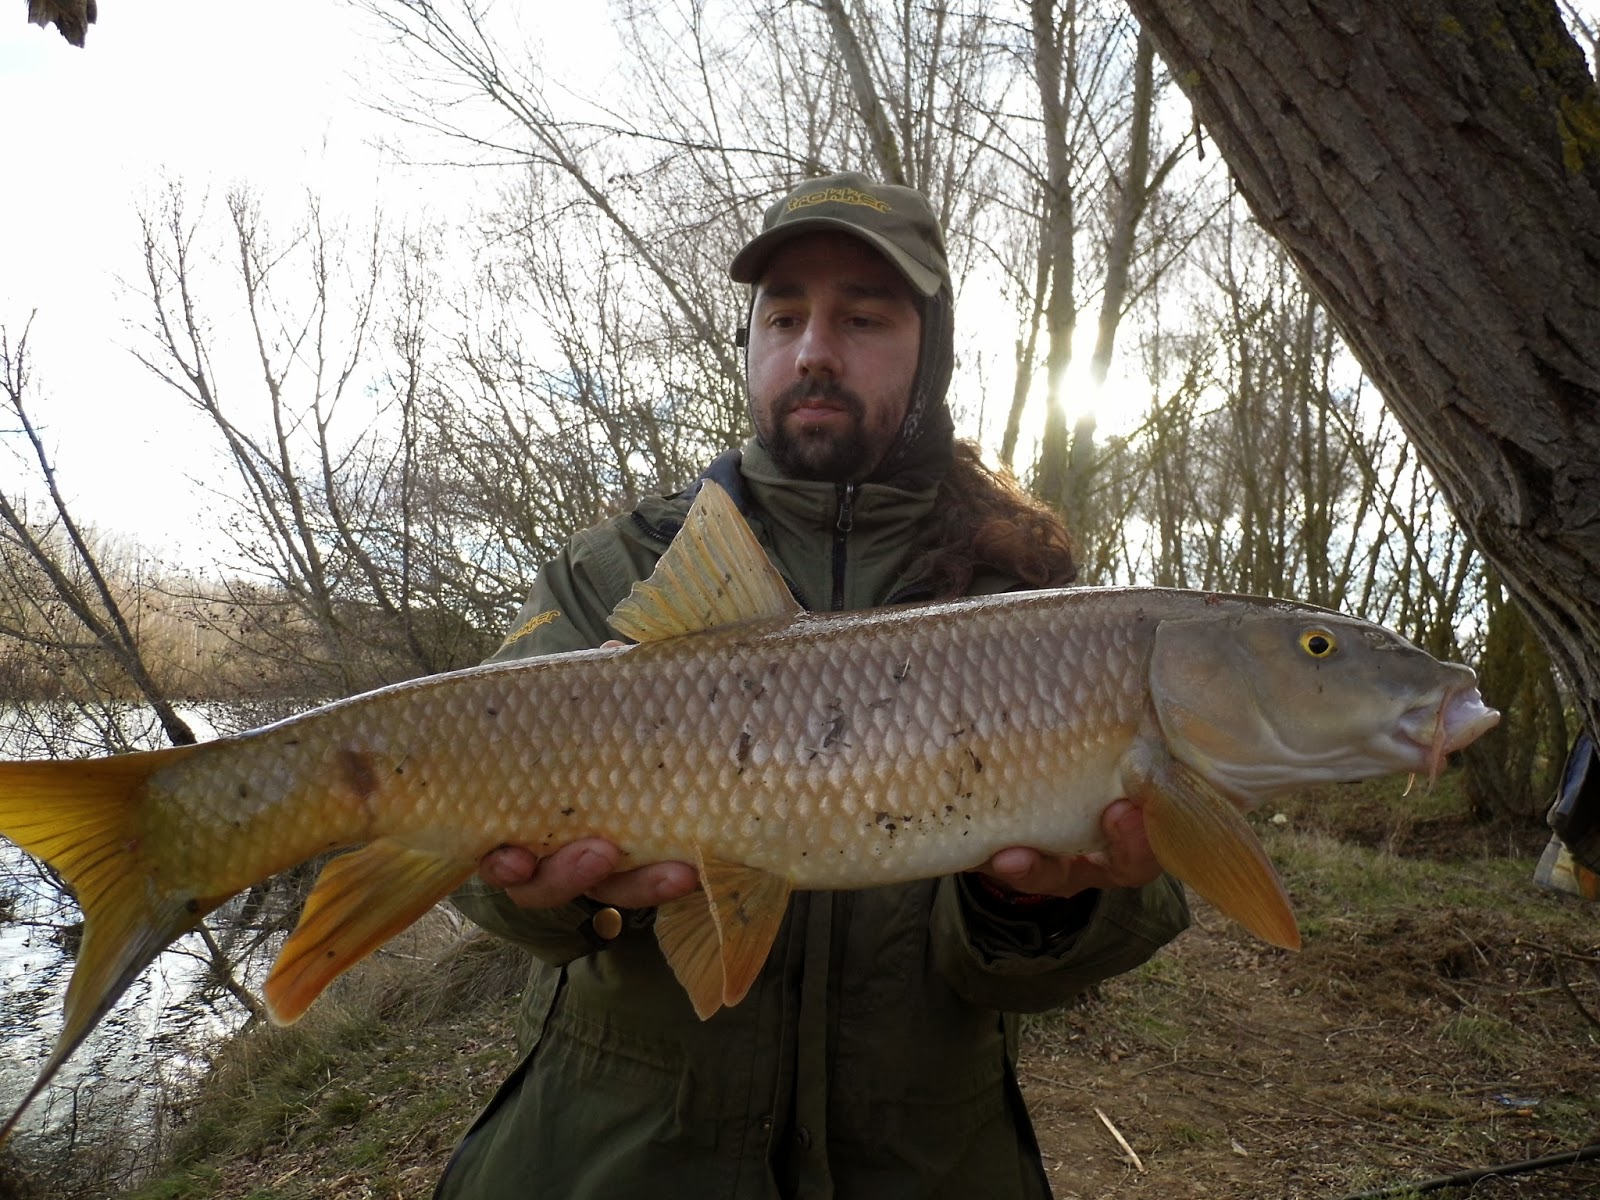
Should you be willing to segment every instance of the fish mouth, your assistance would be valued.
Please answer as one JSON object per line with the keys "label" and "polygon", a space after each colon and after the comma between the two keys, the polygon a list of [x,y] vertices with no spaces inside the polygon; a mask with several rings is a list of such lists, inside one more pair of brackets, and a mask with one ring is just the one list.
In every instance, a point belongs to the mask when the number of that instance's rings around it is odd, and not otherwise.
{"label": "fish mouth", "polygon": [[1407,740],[1423,750],[1423,763],[1432,781],[1437,778],[1450,754],[1468,745],[1499,723],[1501,712],[1486,705],[1475,686],[1444,694],[1438,703],[1414,707],[1400,718],[1400,731]]}

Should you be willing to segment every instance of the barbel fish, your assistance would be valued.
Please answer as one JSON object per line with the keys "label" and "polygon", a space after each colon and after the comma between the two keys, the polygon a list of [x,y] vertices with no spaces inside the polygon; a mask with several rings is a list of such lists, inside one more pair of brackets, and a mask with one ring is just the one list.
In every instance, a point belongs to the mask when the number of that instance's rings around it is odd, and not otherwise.
{"label": "barbel fish", "polygon": [[1284,888],[1241,812],[1301,785],[1440,770],[1446,756],[1497,723],[1466,666],[1441,663],[1385,628],[1319,608],[1278,600],[1151,588],[1051,590],[827,616],[802,611],[725,492],[708,482],[655,573],[618,606],[610,624],[637,644],[478,667],[385,687],[251,732],[192,746],[92,759],[0,763],[0,832],[69,881],[84,912],[84,933],[57,1044],[2,1136],[154,956],[231,896],[313,856],[354,846],[325,865],[262,990],[270,1017],[293,1022],[333,979],[465,882],[490,848],[515,843],[542,853],[589,835],[617,843],[626,866],[681,859],[698,867],[702,890],[659,908],[654,931],[700,1017],[740,1001],[764,963],[793,889],[861,888],[972,869],[1006,846],[1076,854],[1101,846],[1100,813],[1119,796],[1137,803],[1162,867],[1271,944],[1297,948],[1300,939]]}

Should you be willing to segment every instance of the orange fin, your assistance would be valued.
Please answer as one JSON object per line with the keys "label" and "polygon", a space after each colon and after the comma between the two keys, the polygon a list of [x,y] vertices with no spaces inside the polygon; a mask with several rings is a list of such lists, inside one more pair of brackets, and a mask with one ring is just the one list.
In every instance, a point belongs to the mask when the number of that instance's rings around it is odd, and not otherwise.
{"label": "orange fin", "polygon": [[716,928],[705,895],[695,892],[659,906],[655,921],[655,930],[658,942],[675,975],[688,994],[697,1016],[702,1020],[707,1019],[722,1006],[724,989],[720,946]]}
{"label": "orange fin", "polygon": [[727,492],[712,480],[705,480],[680,530],[648,579],[637,583],[608,619],[613,628],[638,642],[659,640],[756,619],[794,616],[802,611]]}
{"label": "orange fin", "polygon": [[701,861],[702,882],[718,932],[724,977],[723,1004],[732,1006],[742,1000],[764,965],[786,912],[791,886],[785,878],[761,870],[713,861]]}
{"label": "orange fin", "polygon": [[703,890],[662,906],[657,913],[656,932],[665,956],[690,997],[698,1016],[704,1020],[722,1006],[737,1004],[744,998],[766,961],[786,911],[791,888],[787,880],[763,870],[704,859],[695,848]]}
{"label": "orange fin", "polygon": [[449,858],[409,847],[393,839],[381,839],[352,852],[335,857],[323,869],[294,930],[279,953],[263,989],[269,1018],[277,1025],[287,1025],[298,1019],[332,980],[424,914],[470,876],[477,861]]}
{"label": "orange fin", "polygon": [[64,1003],[64,1023],[51,1054],[31,1088],[0,1127],[0,1143],[5,1141],[27,1108],[137,976],[167,946],[194,927],[226,897],[202,898],[157,891],[152,873],[141,858],[137,814],[146,779],[157,770],[201,750],[197,746],[89,759],[0,763],[0,835],[47,862],[72,887],[84,916],[84,934]]}
{"label": "orange fin", "polygon": [[1224,913],[1272,945],[1287,949],[1300,949],[1301,939],[1286,891],[1254,832],[1235,806],[1192,768],[1170,759],[1158,773],[1136,781],[1129,794],[1141,806],[1151,847],[1162,866]]}

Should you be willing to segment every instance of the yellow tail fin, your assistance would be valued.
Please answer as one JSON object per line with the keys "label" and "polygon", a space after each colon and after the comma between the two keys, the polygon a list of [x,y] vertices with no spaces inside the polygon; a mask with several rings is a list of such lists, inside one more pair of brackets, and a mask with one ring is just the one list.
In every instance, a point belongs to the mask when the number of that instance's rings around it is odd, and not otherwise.
{"label": "yellow tail fin", "polygon": [[144,782],[154,771],[196,751],[198,747],[181,748],[81,760],[0,763],[0,835],[49,864],[73,888],[84,916],[84,935],[66,997],[64,1026],[40,1075],[14,1112],[0,1126],[0,1144],[5,1141],[26,1109],[143,968],[179,935],[194,928],[215,903],[160,895],[142,861],[135,817]]}

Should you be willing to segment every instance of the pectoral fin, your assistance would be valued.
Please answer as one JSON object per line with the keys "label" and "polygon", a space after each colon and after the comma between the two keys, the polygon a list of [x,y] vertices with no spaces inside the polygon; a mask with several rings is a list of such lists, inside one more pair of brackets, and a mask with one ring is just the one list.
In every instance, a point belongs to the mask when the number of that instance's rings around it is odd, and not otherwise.
{"label": "pectoral fin", "polygon": [[787,880],[764,871],[702,858],[696,853],[703,890],[662,906],[656,916],[656,934],[664,954],[689,996],[702,1021],[723,1006],[736,1004],[744,998],[765,963],[785,913],[791,889]]}
{"label": "pectoral fin", "polygon": [[1271,944],[1286,949],[1300,949],[1301,940],[1287,894],[1275,870],[1247,821],[1234,806],[1193,769],[1170,759],[1159,771],[1145,776],[1130,786],[1130,797],[1141,806],[1151,847],[1164,869],[1180,879],[1225,914]]}
{"label": "pectoral fin", "polygon": [[417,919],[471,875],[476,862],[455,857],[448,858],[411,848],[391,839],[380,839],[358,850],[333,858],[322,870],[295,929],[279,953],[263,989],[269,1017],[280,1026],[297,1020],[333,979]]}

